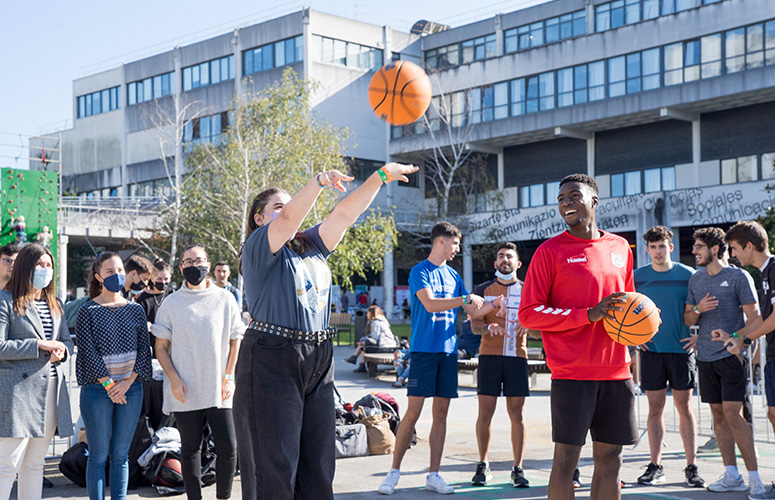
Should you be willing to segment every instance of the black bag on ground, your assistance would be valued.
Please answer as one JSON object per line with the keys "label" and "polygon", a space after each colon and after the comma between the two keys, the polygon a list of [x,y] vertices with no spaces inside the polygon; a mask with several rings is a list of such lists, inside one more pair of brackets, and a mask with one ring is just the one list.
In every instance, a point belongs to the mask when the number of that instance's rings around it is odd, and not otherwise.
{"label": "black bag on ground", "polygon": [[142,468],[138,463],[139,458],[152,444],[153,431],[149,424],[149,417],[141,415],[138,420],[133,438],[130,446],[128,455],[129,463],[128,489],[135,489],[139,486],[146,484]]}
{"label": "black bag on ground", "polygon": [[[165,451],[154,456],[151,460],[148,467],[144,471],[145,478],[156,490],[159,495],[165,496],[185,494],[185,490],[179,468],[180,464],[180,454],[170,451]],[[176,463],[176,467],[170,467],[170,462]]]}
{"label": "black bag on ground", "polygon": [[85,473],[86,475],[87,453],[88,447],[86,443],[78,442],[66,451],[60,459],[59,468],[63,475],[78,486],[82,487],[86,487]]}

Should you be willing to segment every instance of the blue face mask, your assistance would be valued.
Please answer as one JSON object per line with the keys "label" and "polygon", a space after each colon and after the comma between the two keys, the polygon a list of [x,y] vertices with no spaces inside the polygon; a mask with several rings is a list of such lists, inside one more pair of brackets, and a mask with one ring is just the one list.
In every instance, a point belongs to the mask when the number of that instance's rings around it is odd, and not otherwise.
{"label": "blue face mask", "polygon": [[126,278],[124,274],[114,274],[103,279],[103,286],[109,291],[115,293],[119,292],[124,286]]}
{"label": "blue face mask", "polygon": [[512,271],[512,273],[508,274],[504,274],[497,270],[496,269],[495,275],[496,277],[501,279],[505,281],[510,281],[515,279],[516,277],[516,270]]}
{"label": "blue face mask", "polygon": [[34,288],[40,290],[45,289],[49,285],[53,278],[54,274],[53,268],[47,267],[36,267],[33,276],[32,280],[32,284]]}

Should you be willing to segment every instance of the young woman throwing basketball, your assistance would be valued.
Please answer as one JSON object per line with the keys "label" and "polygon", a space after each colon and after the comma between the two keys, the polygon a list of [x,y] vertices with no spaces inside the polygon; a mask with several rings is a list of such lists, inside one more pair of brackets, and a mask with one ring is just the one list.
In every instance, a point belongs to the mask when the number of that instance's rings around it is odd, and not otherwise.
{"label": "young woman throwing basketball", "polygon": [[331,274],[325,261],[342,239],[346,231],[369,206],[382,185],[394,180],[408,181],[407,175],[418,171],[416,166],[388,163],[372,175],[351,195],[342,200],[322,223],[302,232],[297,232],[323,188],[330,186],[344,192],[342,182],[354,179],[335,170],[320,173],[293,197],[279,188],[266,189],[255,197],[247,219],[247,238],[240,257],[250,315],[252,319],[241,346],[237,365],[234,416],[240,442],[239,451],[243,499],[300,499],[333,500],[334,439],[332,331],[329,327]]}

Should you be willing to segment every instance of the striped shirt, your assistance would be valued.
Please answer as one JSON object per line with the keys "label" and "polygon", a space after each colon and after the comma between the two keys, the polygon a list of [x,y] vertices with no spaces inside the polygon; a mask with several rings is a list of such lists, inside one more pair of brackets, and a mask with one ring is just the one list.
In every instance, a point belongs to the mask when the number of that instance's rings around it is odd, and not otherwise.
{"label": "striped shirt", "polygon": [[[53,320],[48,303],[45,299],[35,299],[34,301],[37,312],[43,326],[45,336],[46,340],[53,340]],[[56,368],[53,363],[50,363],[51,377],[57,377]]]}

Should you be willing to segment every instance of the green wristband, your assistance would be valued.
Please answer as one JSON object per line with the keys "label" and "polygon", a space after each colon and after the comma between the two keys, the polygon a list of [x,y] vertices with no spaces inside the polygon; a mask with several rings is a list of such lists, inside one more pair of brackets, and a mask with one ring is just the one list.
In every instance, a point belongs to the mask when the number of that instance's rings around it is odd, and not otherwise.
{"label": "green wristband", "polygon": [[389,182],[386,174],[382,169],[378,169],[377,172],[379,175],[383,183],[383,184],[387,184]]}
{"label": "green wristband", "polygon": [[732,338],[738,339],[739,337],[738,333],[737,332],[733,332],[730,336]]}
{"label": "green wristband", "polygon": [[101,385],[105,388],[109,385],[114,382],[112,378],[110,378],[104,382],[101,383]]}

